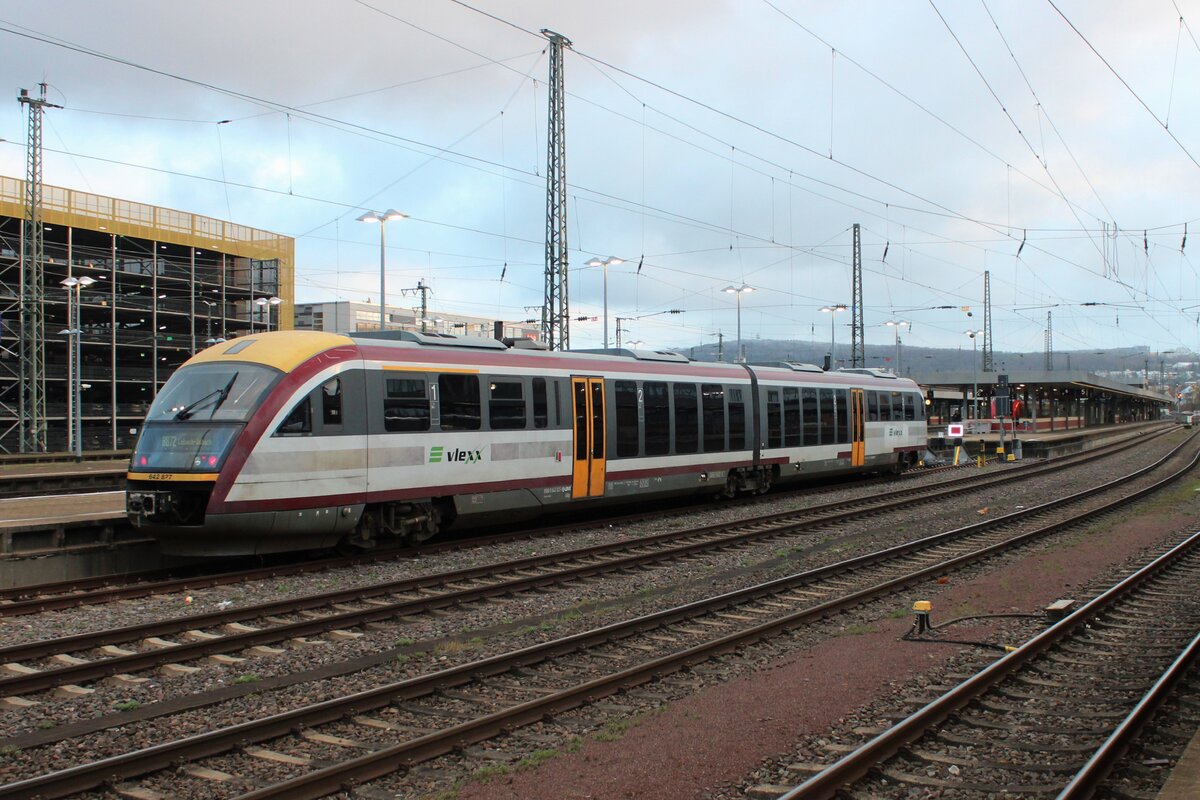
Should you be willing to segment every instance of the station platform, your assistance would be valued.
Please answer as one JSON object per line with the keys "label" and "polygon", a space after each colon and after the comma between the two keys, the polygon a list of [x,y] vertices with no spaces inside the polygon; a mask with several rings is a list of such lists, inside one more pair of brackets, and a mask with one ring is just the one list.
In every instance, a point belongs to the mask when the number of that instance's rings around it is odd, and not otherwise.
{"label": "station platform", "polygon": [[[1057,430],[1027,431],[1018,429],[1015,436],[1020,442],[1021,455],[1023,459],[1036,458],[1049,458],[1083,451],[1121,439],[1146,435],[1166,429],[1181,427],[1174,421],[1155,421],[1123,423]],[[981,454],[994,458],[1001,440],[1001,435],[998,429],[994,431],[964,435],[961,443],[971,457]],[[930,427],[929,449],[936,453],[943,453],[953,448],[953,444],[945,435],[945,426]],[[1013,452],[1013,431],[1007,427],[1003,437],[1007,452]]]}

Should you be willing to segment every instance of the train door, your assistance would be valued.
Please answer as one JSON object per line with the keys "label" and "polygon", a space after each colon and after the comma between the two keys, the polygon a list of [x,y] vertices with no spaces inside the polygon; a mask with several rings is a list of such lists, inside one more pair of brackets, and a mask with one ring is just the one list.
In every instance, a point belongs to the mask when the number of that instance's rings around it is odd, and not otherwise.
{"label": "train door", "polygon": [[605,434],[604,382],[603,378],[571,377],[574,421],[573,436],[573,471],[572,498],[597,497],[604,495],[606,467]]}
{"label": "train door", "polygon": [[851,440],[852,448],[851,452],[852,466],[863,466],[865,462],[865,427],[864,423],[865,415],[864,389],[851,389]]}

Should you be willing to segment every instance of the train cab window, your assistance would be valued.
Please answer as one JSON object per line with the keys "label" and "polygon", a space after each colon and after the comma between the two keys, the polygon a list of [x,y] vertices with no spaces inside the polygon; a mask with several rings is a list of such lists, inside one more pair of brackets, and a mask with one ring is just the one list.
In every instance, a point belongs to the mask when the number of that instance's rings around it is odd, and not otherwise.
{"label": "train cab window", "polygon": [[481,416],[479,382],[478,375],[443,374],[438,376],[438,393],[440,400],[440,417],[442,431],[457,430],[478,430],[481,426]]}
{"label": "train cab window", "polygon": [[637,456],[639,452],[638,395],[636,381],[615,381],[616,456],[620,458]]}
{"label": "train cab window", "polygon": [[847,443],[851,441],[850,431],[851,423],[849,409],[849,396],[847,390],[840,389],[834,391],[836,418],[835,422],[837,435],[836,442],[841,443]]}
{"label": "train cab window", "polygon": [[667,384],[662,382],[644,382],[643,387],[643,398],[645,433],[645,451],[647,455],[666,455],[670,450],[670,435],[669,398]]}
{"label": "train cab window", "polygon": [[308,434],[312,432],[312,406],[310,398],[306,396],[297,404],[279,426],[275,432],[275,436],[282,436]]}
{"label": "train cab window", "polygon": [[784,445],[788,447],[795,447],[800,446],[802,441],[800,395],[800,388],[792,387],[783,388],[784,418]]}
{"label": "train cab window", "polygon": [[890,395],[885,392],[873,392],[872,395],[878,397],[879,413],[879,421],[887,422],[892,420],[892,409]]}
{"label": "train cab window", "polygon": [[526,425],[526,408],[523,391],[523,383],[519,380],[509,380],[493,379],[489,384],[489,425],[494,430],[505,430],[524,429]]}
{"label": "train cab window", "polygon": [[926,410],[924,398],[919,394],[913,395],[914,401],[914,406],[915,410],[913,419],[922,421],[926,419]]}
{"label": "train cab window", "polygon": [[696,384],[674,384],[673,390],[675,417],[675,453],[697,453],[699,434],[698,402]]}
{"label": "train cab window", "polygon": [[874,422],[879,421],[879,406],[877,393],[873,391],[865,392],[867,407],[867,421]]}
{"label": "train cab window", "polygon": [[836,412],[833,389],[821,388],[819,392],[820,406],[820,440],[822,444],[832,444],[837,442]]}
{"label": "train cab window", "polygon": [[342,383],[340,378],[333,378],[323,384],[321,393],[322,405],[322,422],[324,426],[339,426],[343,423],[342,412]]}
{"label": "train cab window", "polygon": [[730,388],[727,393],[728,399],[728,410],[730,450],[737,451],[746,449],[746,428],[745,405],[743,398],[743,390],[739,388]]}
{"label": "train cab window", "polygon": [[430,429],[430,405],[426,390],[426,381],[422,379],[390,379],[385,380],[384,415],[384,429],[389,432],[404,431],[426,431]]}
{"label": "train cab window", "polygon": [[903,395],[904,417],[905,421],[912,421],[916,419],[916,414],[914,402],[914,396],[910,393],[906,393]]}
{"label": "train cab window", "polygon": [[548,427],[548,417],[547,384],[545,378],[535,377],[532,381],[532,387],[534,422],[534,427],[541,429]]}
{"label": "train cab window", "polygon": [[705,384],[701,385],[702,405],[703,442],[705,452],[718,452],[726,449],[725,434],[725,394],[723,386],[716,384]]}
{"label": "train cab window", "polygon": [[903,403],[901,393],[894,390],[891,394],[892,416],[892,421],[902,421],[904,417]]}
{"label": "train cab window", "polygon": [[817,388],[802,388],[803,427],[803,446],[810,446],[820,444],[820,410]]}
{"label": "train cab window", "polygon": [[782,446],[782,409],[780,401],[780,391],[776,389],[771,389],[766,392],[767,400],[767,447],[775,448]]}

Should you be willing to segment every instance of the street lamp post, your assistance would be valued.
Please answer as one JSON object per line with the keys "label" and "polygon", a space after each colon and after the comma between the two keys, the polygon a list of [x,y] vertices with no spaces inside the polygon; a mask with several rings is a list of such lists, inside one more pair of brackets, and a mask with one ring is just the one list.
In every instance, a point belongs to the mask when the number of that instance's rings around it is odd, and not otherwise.
{"label": "street lamp post", "polygon": [[270,330],[270,310],[267,306],[275,307],[282,303],[282,299],[276,296],[268,297],[259,297],[254,301],[257,306],[265,312],[265,328],[268,333]]}
{"label": "street lamp post", "polygon": [[80,290],[95,283],[95,279],[85,275],[78,278],[71,276],[59,282],[67,290],[68,306],[68,328],[61,332],[68,336],[68,375],[70,387],[68,393],[68,448],[74,451],[76,462],[82,461],[81,349],[80,344],[81,337]]}
{"label": "street lamp post", "polygon": [[830,314],[831,322],[831,343],[829,356],[830,360],[830,367],[831,371],[836,365],[835,352],[835,325],[836,313],[843,312],[847,310],[846,304],[839,304],[824,306],[819,311]]}
{"label": "street lamp post", "polygon": [[217,303],[203,298],[201,301],[206,307],[206,338],[205,343],[207,347],[225,340],[222,338],[214,338],[212,335],[212,312]]}
{"label": "street lamp post", "polygon": [[901,327],[909,326],[912,324],[905,320],[888,320],[885,324],[890,327],[894,327],[895,339],[895,369],[894,371],[897,376],[901,375],[900,368],[900,344],[899,331]]}
{"label": "street lamp post", "polygon": [[984,330],[969,330],[964,332],[967,336],[971,338],[973,343],[973,386],[971,410],[970,418],[978,419],[977,394],[978,390],[977,379],[978,366],[977,351],[977,345],[978,337],[984,334]]}
{"label": "street lamp post", "polygon": [[737,361],[742,362],[746,360],[742,342],[740,314],[741,298],[742,294],[755,291],[755,289],[743,283],[740,287],[735,287],[731,285],[724,288],[723,292],[734,294],[736,298],[737,302]]}
{"label": "street lamp post", "polygon": [[385,300],[386,284],[385,275],[386,253],[386,225],[387,221],[406,219],[408,215],[393,209],[389,209],[384,212],[369,211],[358,217],[356,221],[371,223],[379,223],[380,227],[380,297],[379,304],[380,328],[381,332],[385,330]]}
{"label": "street lamp post", "polygon": [[603,328],[603,347],[607,351],[609,343],[608,314],[608,296],[607,281],[608,267],[611,265],[618,265],[625,262],[620,257],[611,256],[607,258],[601,259],[595,257],[586,262],[584,266],[599,267],[603,267],[603,313],[604,317]]}

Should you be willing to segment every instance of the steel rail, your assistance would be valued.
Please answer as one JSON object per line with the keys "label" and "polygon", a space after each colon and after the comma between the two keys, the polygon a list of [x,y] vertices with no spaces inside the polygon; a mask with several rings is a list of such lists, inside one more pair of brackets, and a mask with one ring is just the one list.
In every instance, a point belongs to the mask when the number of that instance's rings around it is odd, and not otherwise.
{"label": "steel rail", "polygon": [[1132,593],[1145,582],[1173,564],[1182,555],[1190,552],[1200,544],[1200,533],[1196,533],[1175,547],[978,673],[809,779],[781,796],[778,800],[820,800],[833,797],[840,789],[865,777],[879,764],[894,756],[903,748],[914,743],[934,727],[1067,637],[1101,611]]}
{"label": "steel rail", "polygon": [[[815,574],[860,565],[865,556],[729,593],[444,670],[207,733],[0,786],[0,798],[54,798],[205,757],[359,714],[400,700],[409,699],[591,648],[763,596],[792,590]],[[296,779],[244,795],[243,800],[272,797],[315,798],[421,760],[457,749],[495,734],[574,707],[787,630],[935,576],[1078,523],[1080,518],[1070,518],[861,590],[639,665],[518,706],[349,761],[320,769]],[[1096,516],[1136,500],[1167,485],[1195,467],[1200,455],[1195,455],[1184,468],[1148,486],[1083,513],[1082,518]],[[1104,485],[1109,489],[1127,481],[1128,477]],[[1076,495],[1091,496],[1100,487]],[[941,533],[921,541],[946,538]],[[1057,500],[1037,508],[1060,505]],[[908,545],[882,552],[900,551]],[[1020,511],[1007,518],[1024,516]]]}
{"label": "steel rail", "polygon": [[[4,589],[0,589],[0,618],[75,607],[85,603],[102,602],[205,588],[256,579],[308,573],[349,565],[462,549],[463,542],[443,542],[414,548],[402,548],[365,555],[348,556],[216,574],[167,579],[156,579],[157,572],[128,576],[137,582],[111,586],[111,576]],[[1112,455],[1170,433],[1174,428],[1164,427],[1149,434],[1128,435],[1116,442],[1047,462],[1031,461],[1005,470],[1007,474],[1015,470],[1044,468],[1047,463],[1059,468],[1100,456]],[[499,534],[469,539],[465,546],[476,547],[515,539],[536,538],[594,526],[594,519],[565,525],[559,524],[515,534]],[[641,512],[602,518],[607,525],[671,515],[676,509],[657,512]],[[901,478],[906,479],[943,471],[965,469],[965,465],[935,467],[916,472],[905,472]],[[770,498],[753,498],[750,503],[781,499],[777,493]],[[988,476],[970,476],[960,481],[976,481]],[[898,476],[887,476],[886,482],[894,482]]]}
{"label": "steel rail", "polygon": [[[0,661],[17,662],[232,623],[330,606],[388,594],[403,593],[594,558],[653,545],[670,544],[681,539],[699,540],[662,549],[526,576],[360,610],[331,613],[318,618],[174,645],[167,648],[116,656],[24,674],[0,677],[0,694],[18,695],[155,667],[164,663],[179,662],[381,621],[523,591],[780,536],[918,502],[927,502],[974,488],[958,483],[947,489],[926,487],[892,492],[865,500],[827,504],[794,512],[782,512],[735,523],[719,523],[683,532],[667,532],[628,542],[619,542],[390,582],[158,622],[15,645],[0,648]],[[1005,522],[1007,515],[975,524],[978,531]],[[808,518],[811,513],[848,506],[849,510]],[[1165,461],[1169,456],[1120,480],[1127,480]],[[783,523],[784,527],[765,531],[757,526]],[[1036,514],[1039,506],[1015,514]],[[923,547],[926,538],[909,544]],[[1025,472],[1008,480],[1030,476]]]}
{"label": "steel rail", "polygon": [[1096,790],[1141,731],[1146,726],[1177,684],[1181,682],[1190,669],[1200,660],[1200,634],[1197,634],[1168,668],[1087,762],[1057,796],[1055,800],[1085,800],[1093,796]]}

